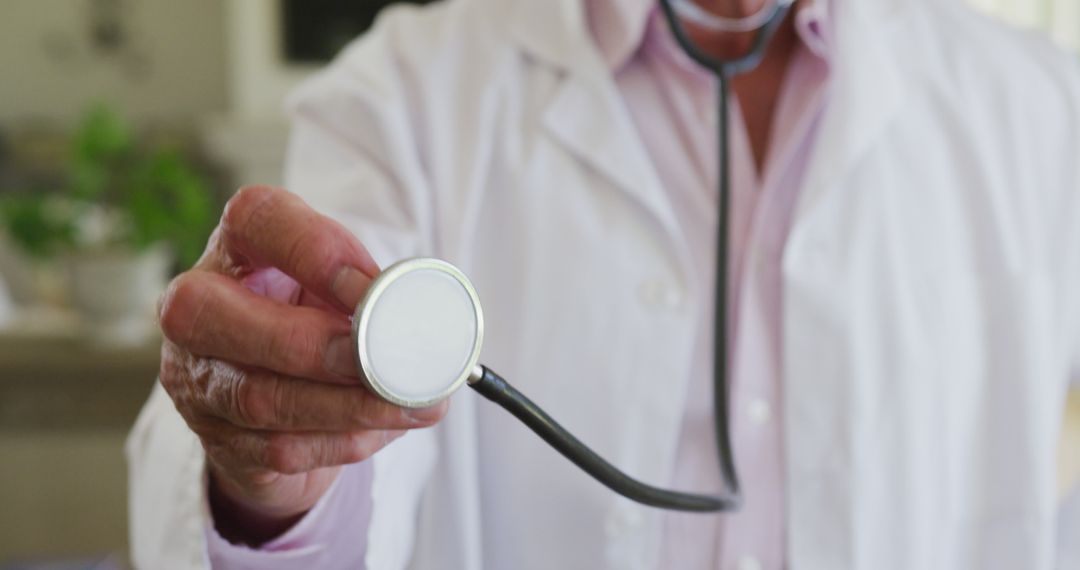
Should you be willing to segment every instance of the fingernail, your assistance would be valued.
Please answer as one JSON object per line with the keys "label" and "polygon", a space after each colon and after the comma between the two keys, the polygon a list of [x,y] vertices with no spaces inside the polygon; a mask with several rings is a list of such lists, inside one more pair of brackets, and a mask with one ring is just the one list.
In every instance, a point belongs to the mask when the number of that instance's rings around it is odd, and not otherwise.
{"label": "fingernail", "polygon": [[339,272],[332,284],[332,291],[338,301],[342,303],[345,307],[352,308],[359,304],[370,284],[371,280],[366,274],[352,267],[344,267]]}
{"label": "fingernail", "polygon": [[446,400],[435,405],[424,408],[405,408],[405,414],[412,420],[423,423],[429,423],[437,421],[445,415],[448,404]]}
{"label": "fingernail", "polygon": [[345,376],[354,377],[358,377],[357,369],[352,347],[351,337],[347,336],[340,336],[332,339],[327,346],[324,356],[326,369],[333,373]]}

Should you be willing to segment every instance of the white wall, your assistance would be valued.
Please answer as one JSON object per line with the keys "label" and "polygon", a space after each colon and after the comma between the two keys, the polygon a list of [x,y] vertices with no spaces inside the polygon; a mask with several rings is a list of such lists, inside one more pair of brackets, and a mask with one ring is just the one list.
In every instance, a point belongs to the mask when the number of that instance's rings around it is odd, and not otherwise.
{"label": "white wall", "polygon": [[77,116],[87,102],[99,99],[111,101],[133,118],[183,120],[221,111],[227,106],[224,6],[220,0],[121,0],[131,48],[111,56],[95,51],[89,38],[93,0],[1,0],[0,5],[0,124],[40,121],[64,123]]}
{"label": "white wall", "polygon": [[315,65],[286,64],[281,58],[282,46],[280,13],[277,2],[264,0],[229,0],[225,2],[226,8],[226,48],[229,54],[229,84],[231,112],[236,120],[260,122],[285,120],[282,113],[284,97],[299,83],[321,66]]}
{"label": "white wall", "polygon": [[228,61],[229,110],[204,121],[204,139],[211,152],[231,168],[234,187],[252,184],[281,185],[288,134],[287,120],[283,111],[285,97],[294,87],[316,70],[319,66],[288,64],[282,60],[278,3],[267,0],[227,0],[225,14]]}

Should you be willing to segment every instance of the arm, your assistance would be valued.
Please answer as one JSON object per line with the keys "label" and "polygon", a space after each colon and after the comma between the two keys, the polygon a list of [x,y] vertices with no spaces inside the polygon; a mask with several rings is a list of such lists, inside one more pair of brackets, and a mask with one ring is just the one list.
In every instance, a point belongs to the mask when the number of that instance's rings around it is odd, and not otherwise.
{"label": "arm", "polygon": [[[406,430],[433,424],[445,411],[445,406],[423,410],[404,410],[381,401],[360,385],[350,352],[332,348],[349,338],[348,310],[357,303],[375,269],[355,237],[330,220],[310,210],[299,198],[282,191],[259,188],[240,192],[231,203],[200,264],[174,281],[162,302],[161,321],[166,340],[162,350],[161,389],[156,389],[127,442],[131,469],[131,518],[133,557],[139,567],[172,567],[178,559],[188,566],[206,565],[204,527],[211,524],[236,543],[261,545],[286,530],[313,508],[334,482],[341,466],[363,461]],[[220,493],[206,510],[204,476],[208,471]],[[207,510],[213,510],[219,519],[211,523]]]}
{"label": "arm", "polygon": [[[385,23],[305,86],[293,100],[294,126],[286,169],[287,186],[304,200],[269,188],[239,193],[232,201],[222,225],[232,226],[232,244],[212,243],[200,266],[174,283],[161,315],[167,338],[161,381],[130,437],[132,557],[139,568],[204,567],[222,551],[207,552],[215,534],[231,537],[211,548],[248,548],[234,544],[254,544],[278,554],[305,541],[327,545],[319,531],[335,512],[346,513],[350,523],[370,524],[378,539],[380,568],[407,560],[415,511],[434,444],[430,434],[417,434],[394,446],[386,461],[365,460],[403,427],[423,427],[440,418],[444,408],[405,422],[401,411],[370,401],[350,370],[343,376],[327,369],[328,338],[338,331],[377,264],[431,250],[430,200],[410,122],[407,87],[399,77],[400,46],[388,40]],[[337,490],[366,486],[382,490],[368,520],[362,507],[350,508]],[[340,465],[361,461],[374,471],[375,480],[333,487]],[[361,269],[344,300],[334,292],[338,265]],[[293,437],[255,435],[290,431],[339,433],[321,443]],[[337,533],[333,536],[363,556],[363,534]],[[223,314],[233,319],[264,319],[278,324],[267,329],[252,322],[222,324]],[[214,352],[223,339],[249,351],[245,363],[243,351]],[[296,360],[281,357],[297,340],[305,353]],[[281,481],[311,481],[297,486],[282,500]],[[241,312],[223,300],[223,291],[246,304]],[[266,385],[300,387],[304,390],[287,390],[288,399]],[[272,207],[249,203],[268,194],[274,194]],[[213,480],[215,492],[211,497],[206,482]],[[315,404],[316,393],[331,397]],[[210,424],[231,429],[215,433]],[[338,423],[315,426],[315,419]]]}
{"label": "arm", "polygon": [[[416,254],[419,250],[420,234],[413,225],[415,217],[405,207],[409,202],[398,189],[383,158],[373,155],[357,120],[358,110],[352,104],[360,98],[341,93],[341,89],[332,76],[321,78],[299,93],[292,103],[293,124],[286,169],[287,186],[314,206],[343,223],[379,258],[387,262]],[[337,481],[310,511],[301,517],[278,521],[254,534],[256,549],[245,545],[254,535],[237,533],[251,521],[236,520],[234,516],[244,506],[231,503],[210,478],[208,493],[215,524],[207,526],[207,540],[211,560],[228,567],[256,564],[260,566],[318,566],[330,560],[337,566],[362,567],[365,541],[372,508],[370,497],[373,471],[371,460],[345,467]],[[341,128],[342,124],[352,124],[354,128]],[[335,553],[332,558],[322,558],[328,553]]]}

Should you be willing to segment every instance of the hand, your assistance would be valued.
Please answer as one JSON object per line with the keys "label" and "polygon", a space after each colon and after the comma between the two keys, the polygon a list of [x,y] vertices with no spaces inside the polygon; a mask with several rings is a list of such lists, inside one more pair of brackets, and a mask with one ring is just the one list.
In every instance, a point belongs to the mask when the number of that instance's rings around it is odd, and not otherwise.
{"label": "hand", "polygon": [[198,435],[205,450],[211,479],[211,500],[217,528],[227,539],[257,544],[279,535],[310,509],[332,483],[342,465],[366,459],[408,429],[430,426],[445,414],[446,404],[422,410],[409,410],[384,402],[361,385],[351,349],[349,316],[379,269],[361,244],[344,227],[310,209],[300,198],[282,190],[249,186],[232,197],[198,264],[173,280],[160,305],[160,322],[164,336],[160,380],[190,428]]}

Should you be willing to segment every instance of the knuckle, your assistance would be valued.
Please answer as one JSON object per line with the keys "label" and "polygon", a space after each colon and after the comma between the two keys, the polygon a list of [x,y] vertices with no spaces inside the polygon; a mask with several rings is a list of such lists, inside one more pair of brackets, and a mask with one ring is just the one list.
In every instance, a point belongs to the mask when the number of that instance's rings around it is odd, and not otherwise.
{"label": "knuckle", "polygon": [[406,418],[404,409],[375,397],[369,397],[365,397],[361,405],[353,407],[355,415],[354,419],[357,425],[372,429],[394,428],[407,425],[413,425]]}
{"label": "knuckle", "polygon": [[347,445],[341,458],[341,463],[354,463],[368,459],[377,451],[382,447],[383,438],[379,437],[372,437],[377,432],[357,432],[350,435]]}
{"label": "knuckle", "polygon": [[198,433],[199,440],[207,456],[215,457],[220,457],[224,455],[233,455],[227,448],[219,434],[214,431],[208,431],[205,433]]}
{"label": "knuckle", "polygon": [[175,385],[182,369],[182,365],[178,362],[179,358],[176,347],[171,343],[165,340],[162,344],[159,366],[159,380],[168,393],[171,387]]}
{"label": "knuckle", "polygon": [[221,226],[224,233],[229,234],[247,226],[258,212],[267,205],[272,203],[282,191],[278,189],[266,186],[247,186],[239,189],[226,204],[221,219]]}
{"label": "knuckle", "polygon": [[195,361],[166,340],[163,345],[159,371],[159,381],[166,392],[173,401],[178,411],[191,424],[191,420],[198,415],[200,409],[199,403],[199,369]]}
{"label": "knuckle", "polygon": [[250,374],[235,374],[235,378],[231,383],[233,394],[231,399],[235,404],[236,415],[242,423],[253,428],[262,429],[274,426],[277,422],[277,387],[279,383],[275,376],[270,375],[264,378],[258,378]]}
{"label": "knuckle", "polygon": [[263,356],[263,361],[269,363],[279,362],[284,358],[288,364],[287,368],[299,368],[297,372],[311,371],[321,369],[321,363],[319,358],[322,348],[322,335],[316,333],[308,319],[298,318],[282,324],[275,334],[271,335],[265,346],[266,352]]}
{"label": "knuckle", "polygon": [[239,407],[236,403],[234,396],[235,392],[234,383],[236,382],[227,371],[215,370],[208,381],[202,395],[204,404],[211,414],[220,417],[238,416],[237,411]]}
{"label": "knuckle", "polygon": [[288,265],[302,275],[326,275],[336,264],[340,249],[332,233],[326,231],[327,225],[319,223],[308,224],[292,241],[286,254],[286,258]]}
{"label": "knuckle", "polygon": [[220,423],[204,415],[194,414],[189,412],[182,415],[188,427],[203,443],[205,448],[208,442],[214,443],[220,447],[224,446],[218,442],[222,440],[221,432]]}
{"label": "knuckle", "polygon": [[159,302],[159,325],[165,337],[180,345],[186,345],[191,341],[197,326],[197,321],[203,307],[207,301],[209,290],[196,273],[188,272],[180,275],[172,281]]}
{"label": "knuckle", "polygon": [[295,445],[296,437],[287,433],[272,433],[267,436],[266,455],[266,466],[272,470],[284,474],[295,474],[307,471],[307,467],[300,451],[300,446]]}
{"label": "knuckle", "polygon": [[222,239],[222,229],[220,223],[214,228],[208,237],[207,242],[202,253],[196,262],[193,267],[198,268],[207,268],[211,269],[226,267],[229,260],[228,253],[223,246]]}
{"label": "knuckle", "polygon": [[232,463],[242,463],[250,461],[245,455],[242,448],[242,444],[235,438],[231,437],[221,430],[213,429],[208,429],[197,433],[201,443],[207,455],[216,459]]}
{"label": "knuckle", "polygon": [[366,428],[376,427],[381,423],[379,420],[379,407],[381,403],[373,397],[362,397],[356,405],[349,406],[346,411],[350,425]]}

